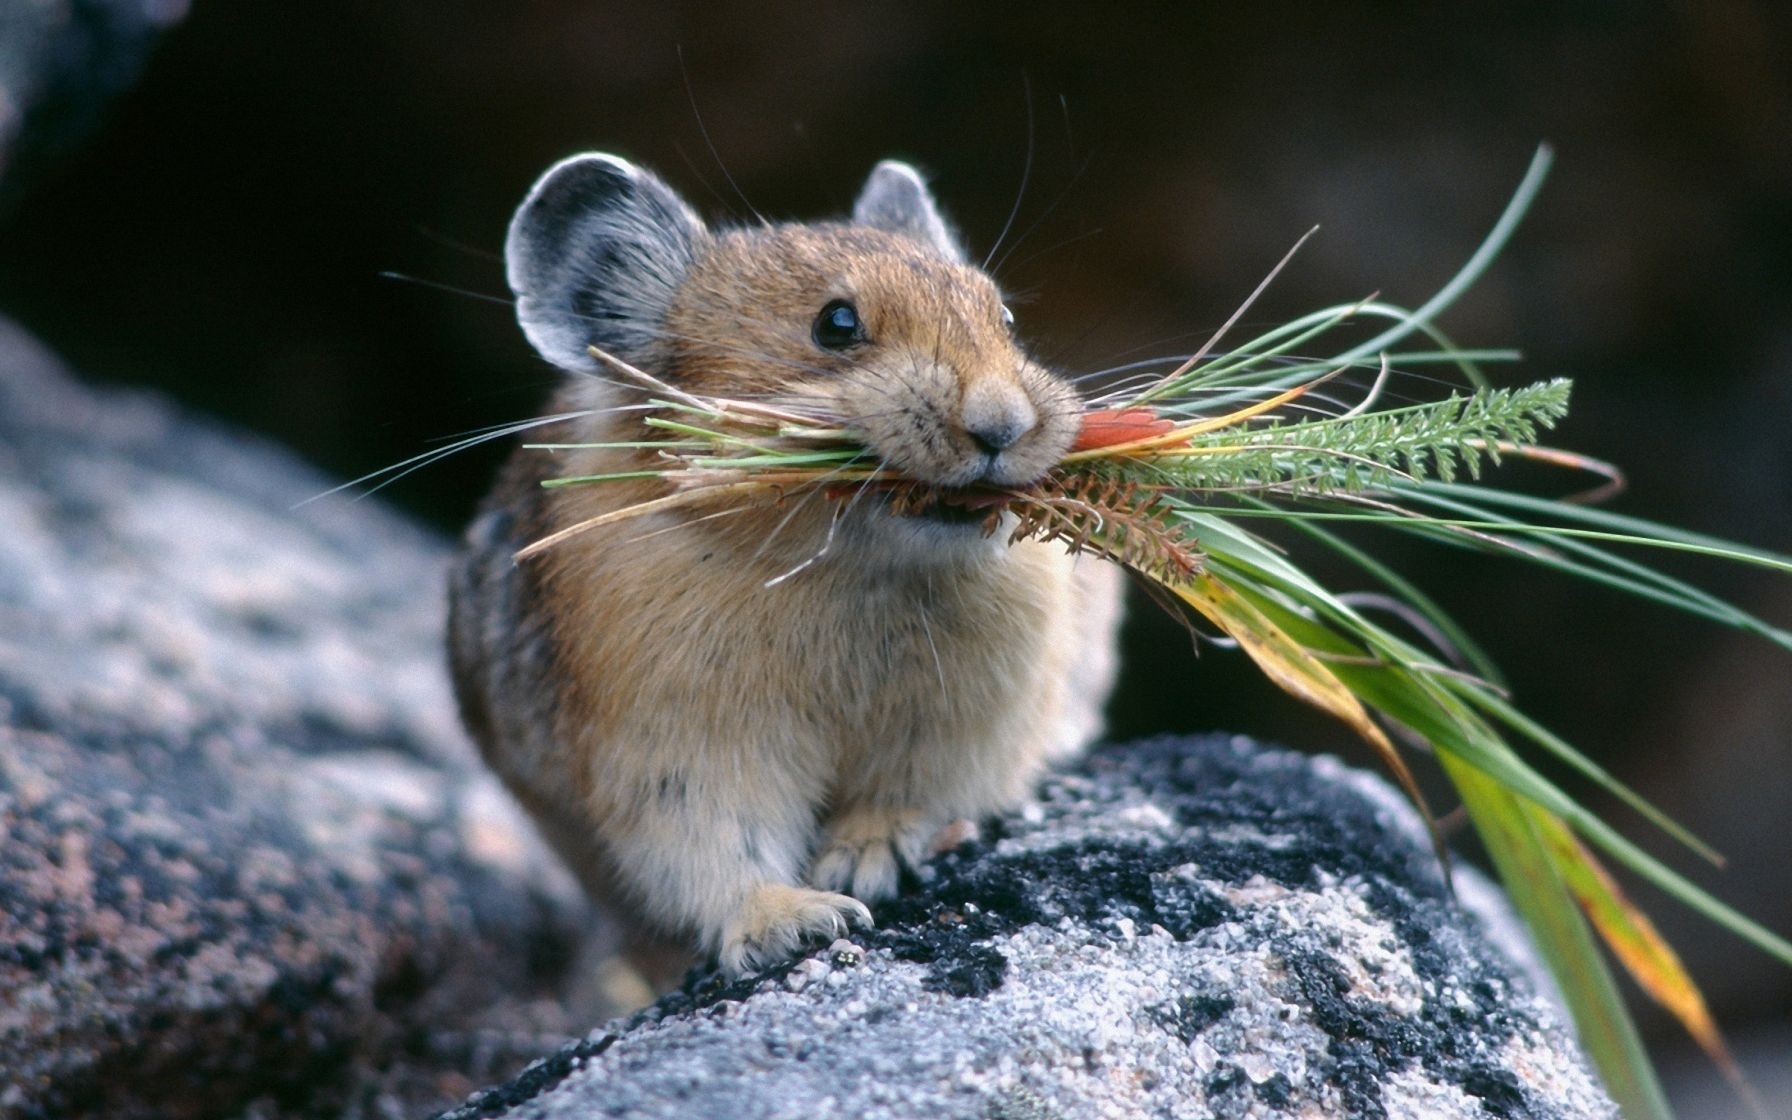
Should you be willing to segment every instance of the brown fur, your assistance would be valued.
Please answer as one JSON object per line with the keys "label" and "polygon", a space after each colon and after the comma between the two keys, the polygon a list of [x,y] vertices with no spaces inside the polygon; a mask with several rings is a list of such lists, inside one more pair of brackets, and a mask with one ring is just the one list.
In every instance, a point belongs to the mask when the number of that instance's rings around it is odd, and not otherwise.
{"label": "brown fur", "polygon": [[[852,503],[830,531],[838,507],[815,493],[705,521],[703,509],[654,514],[574,537],[515,567],[513,550],[580,520],[666,493],[657,479],[542,489],[542,478],[652,468],[649,452],[518,450],[470,531],[453,587],[451,654],[465,718],[486,754],[601,900],[652,936],[688,939],[735,971],[763,964],[869,917],[862,904],[893,893],[901,866],[923,860],[942,828],[1016,803],[1047,760],[1092,738],[1111,678],[1118,577],[1096,560],[1074,560],[1058,546],[984,538],[973,528],[896,516],[875,496]],[[916,477],[943,484],[1029,481],[1061,457],[1074,433],[1076,400],[1066,384],[1026,359],[1008,334],[999,295],[987,277],[899,235],[852,225],[758,227],[706,237],[666,316],[654,374],[691,390],[830,410],[852,418],[872,449]],[[849,356],[822,350],[809,335],[818,309],[834,298],[855,302],[870,340]],[[564,424],[544,442],[634,439],[638,413],[600,413]],[[995,461],[976,451],[965,425],[986,416],[1025,420],[1029,430]],[[631,399],[621,390],[574,379],[555,404],[590,409]]]}

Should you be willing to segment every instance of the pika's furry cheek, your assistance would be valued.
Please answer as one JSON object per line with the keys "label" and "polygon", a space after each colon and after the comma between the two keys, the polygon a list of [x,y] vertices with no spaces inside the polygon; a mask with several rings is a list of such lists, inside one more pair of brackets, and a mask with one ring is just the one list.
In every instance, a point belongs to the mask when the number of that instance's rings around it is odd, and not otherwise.
{"label": "pika's furry cheek", "polygon": [[932,482],[950,483],[964,468],[954,450],[953,417],[961,389],[953,372],[930,360],[894,357],[856,369],[839,381],[836,398],[847,426],[856,431],[879,458]]}
{"label": "pika's furry cheek", "polygon": [[1022,378],[1034,400],[1040,420],[1041,434],[1052,438],[1063,436],[1067,446],[1074,433],[1080,417],[1082,401],[1074,386],[1062,377],[1042,367],[1029,364],[1023,371]]}

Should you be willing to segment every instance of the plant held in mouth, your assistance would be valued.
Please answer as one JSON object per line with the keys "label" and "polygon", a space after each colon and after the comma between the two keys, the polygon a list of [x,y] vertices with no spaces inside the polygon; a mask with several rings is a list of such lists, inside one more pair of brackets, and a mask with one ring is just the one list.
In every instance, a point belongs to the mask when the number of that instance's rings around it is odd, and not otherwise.
{"label": "plant held in mouth", "polygon": [[[1601,860],[1613,860],[1792,966],[1792,944],[1717,901],[1585,809],[1518,752],[1522,743],[1568,765],[1710,860],[1710,850],[1510,702],[1496,670],[1457,624],[1403,577],[1334,531],[1354,522],[1555,569],[1742,629],[1792,652],[1792,635],[1632,557],[1636,550],[1676,550],[1792,574],[1792,560],[1591,507],[1586,500],[1551,500],[1493,487],[1482,478],[1511,457],[1595,473],[1611,491],[1620,477],[1611,466],[1537,443],[1569,410],[1569,382],[1555,379],[1517,388],[1492,388],[1478,367],[1516,355],[1456,348],[1432,323],[1488,265],[1530,203],[1549,164],[1541,150],[1500,221],[1464,269],[1426,305],[1409,311],[1372,298],[1308,314],[1226,350],[1217,346],[1244,308],[1198,353],[1167,373],[1119,382],[1087,403],[1073,449],[1039,481],[1023,487],[924,485],[883,464],[838,418],[688,393],[595,349],[597,359],[653,392],[654,467],[625,474],[552,479],[546,486],[577,486],[651,475],[669,484],[662,495],[535,540],[520,556],[542,552],[571,535],[665,509],[831,501],[837,513],[872,496],[903,512],[981,522],[990,534],[1055,540],[1130,568],[1163,601],[1224,632],[1282,689],[1340,719],[1367,741],[1423,810],[1423,801],[1395,740],[1428,748],[1445,771],[1566,997],[1583,1041],[1627,1116],[1667,1116],[1666,1105],[1593,932],[1646,991],[1669,1009],[1727,1071],[1735,1071],[1697,988],[1648,919],[1627,900]],[[1259,533],[1258,526],[1285,530],[1339,553],[1396,600],[1419,640],[1399,635],[1317,582]],[[1395,372],[1435,366],[1460,375],[1460,388],[1438,399],[1380,407]],[[1324,350],[1341,326],[1385,319],[1386,329],[1323,360],[1293,356]],[[1327,395],[1351,380],[1368,386],[1353,405]]]}

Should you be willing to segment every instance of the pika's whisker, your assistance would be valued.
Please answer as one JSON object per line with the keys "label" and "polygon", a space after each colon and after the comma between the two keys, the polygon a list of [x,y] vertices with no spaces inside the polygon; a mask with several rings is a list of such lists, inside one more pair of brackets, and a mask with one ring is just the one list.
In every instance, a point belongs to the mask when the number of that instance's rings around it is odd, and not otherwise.
{"label": "pika's whisker", "polygon": [[833,545],[837,528],[844,514],[844,508],[837,503],[832,509],[826,534],[822,543],[818,550],[800,563],[785,572],[766,581],[763,586],[769,588],[779,585],[794,576],[806,570],[828,555]]}
{"label": "pika's whisker", "polygon": [[291,508],[296,509],[376,479],[381,479],[356,499],[376,492],[416,471],[458,452],[492,440],[506,437],[543,426],[576,419],[590,415],[592,410],[582,409],[486,428],[467,438],[462,438],[447,446],[431,450],[348,481],[298,502]]}

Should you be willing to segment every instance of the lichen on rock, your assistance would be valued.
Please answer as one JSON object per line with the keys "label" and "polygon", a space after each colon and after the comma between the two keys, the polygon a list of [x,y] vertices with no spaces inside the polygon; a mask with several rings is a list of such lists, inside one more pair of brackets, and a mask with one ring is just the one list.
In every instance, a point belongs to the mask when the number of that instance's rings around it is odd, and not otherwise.
{"label": "lichen on rock", "polygon": [[609,1025],[501,1087],[476,1096],[444,1120],[602,1115],[773,1117],[827,1112],[862,1117],[1289,1117],[1536,1118],[1616,1116],[1545,997],[1494,947],[1446,891],[1415,819],[1398,801],[1363,794],[1363,780],[1333,763],[1217,736],[1112,746],[1047,781],[1037,804],[931,864],[916,889],[877,911],[879,929],[745,981],[700,977],[635,1017]]}

